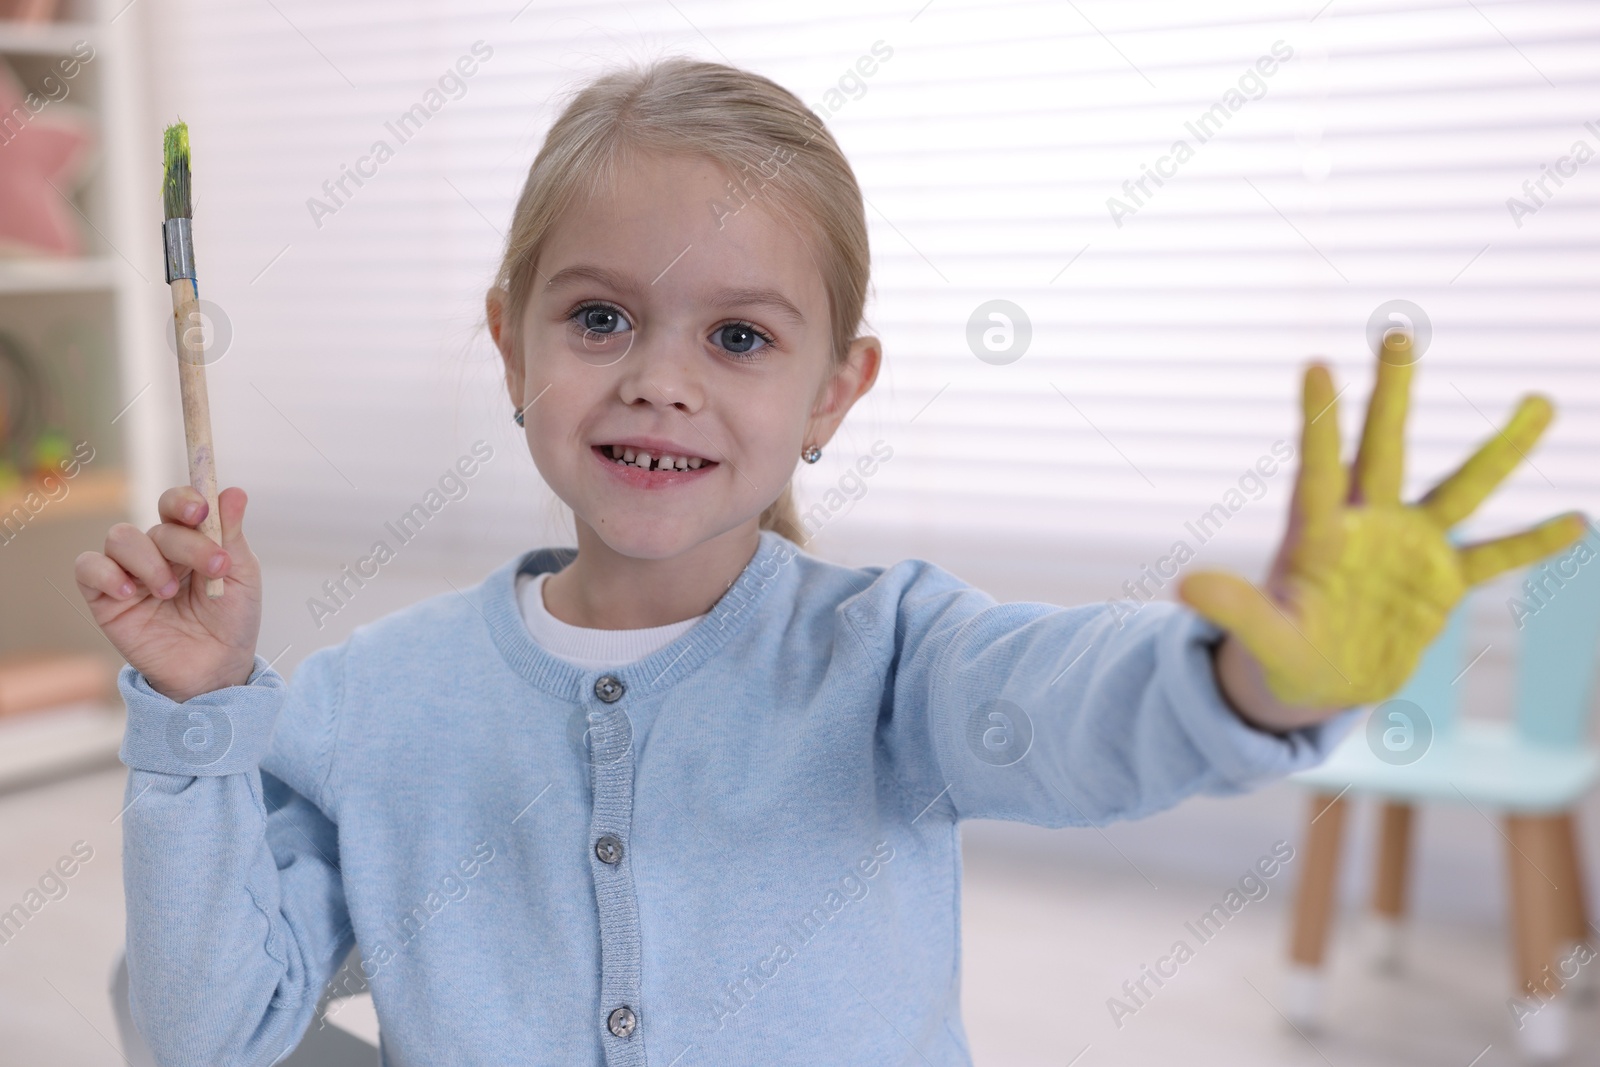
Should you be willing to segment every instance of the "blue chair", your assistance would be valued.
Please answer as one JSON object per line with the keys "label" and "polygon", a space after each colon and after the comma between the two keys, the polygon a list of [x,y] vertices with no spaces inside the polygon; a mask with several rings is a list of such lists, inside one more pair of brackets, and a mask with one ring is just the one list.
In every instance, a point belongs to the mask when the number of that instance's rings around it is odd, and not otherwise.
{"label": "blue chair", "polygon": [[1425,802],[1469,803],[1487,816],[1500,815],[1508,847],[1512,937],[1520,998],[1511,1011],[1519,1044],[1531,1059],[1555,1059],[1566,1053],[1568,997],[1559,995],[1573,974],[1572,956],[1578,945],[1594,945],[1574,827],[1574,809],[1600,778],[1600,753],[1587,737],[1600,645],[1600,536],[1592,526],[1582,541],[1530,568],[1517,601],[1520,646],[1511,722],[1458,721],[1458,683],[1474,664],[1463,656],[1466,604],[1459,605],[1402,690],[1372,711],[1378,722],[1352,732],[1324,764],[1291,777],[1313,792],[1291,939],[1287,1014],[1301,1027],[1319,1025],[1325,953],[1336,903],[1340,846],[1350,795],[1370,794],[1381,802],[1379,845],[1372,902],[1376,928],[1385,941],[1385,961],[1394,965],[1404,912],[1414,805]]}

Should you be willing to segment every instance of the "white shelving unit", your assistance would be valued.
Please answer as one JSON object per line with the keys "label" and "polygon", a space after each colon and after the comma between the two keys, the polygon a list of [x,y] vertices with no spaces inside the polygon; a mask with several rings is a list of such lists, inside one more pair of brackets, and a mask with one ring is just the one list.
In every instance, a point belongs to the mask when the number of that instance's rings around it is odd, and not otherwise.
{"label": "white shelving unit", "polygon": [[97,32],[99,28],[95,23],[80,21],[66,20],[40,24],[14,22],[0,19],[0,53],[11,55],[54,55],[70,53],[75,44]]}
{"label": "white shelving unit", "polygon": [[[0,545],[0,654],[36,647],[98,652],[111,668],[121,660],[91,621],[74,584],[71,563],[80,551],[101,546],[106,528],[121,518],[145,527],[155,522],[154,502],[161,488],[183,478],[181,456],[169,428],[177,424],[176,377],[162,335],[169,306],[160,245],[160,122],[147,111],[148,88],[141,58],[149,50],[141,6],[122,0],[65,0],[59,21],[40,25],[0,21],[0,54],[27,83],[50,63],[86,41],[94,49],[61,103],[90,112],[97,150],[84,184],[71,198],[86,241],[85,255],[74,258],[0,258],[0,329],[25,344],[62,396],[63,427],[73,442],[89,441],[96,456],[70,484],[70,494],[38,512],[16,536]],[[0,791],[49,782],[90,767],[114,765],[126,722],[120,705],[79,704],[0,719]],[[9,510],[20,494],[0,492],[0,515]],[[69,375],[58,363],[70,347],[76,362]]]}
{"label": "white shelving unit", "polygon": [[0,260],[0,294],[22,294],[46,292],[74,292],[107,291],[115,287],[115,264],[107,258],[86,257],[81,259],[60,261],[42,260]]}

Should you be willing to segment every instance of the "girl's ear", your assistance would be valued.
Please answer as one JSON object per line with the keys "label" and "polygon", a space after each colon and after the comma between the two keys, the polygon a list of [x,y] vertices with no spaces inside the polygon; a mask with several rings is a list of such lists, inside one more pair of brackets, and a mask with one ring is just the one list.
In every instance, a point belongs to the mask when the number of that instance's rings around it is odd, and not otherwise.
{"label": "girl's ear", "polygon": [[493,340],[501,356],[504,366],[506,384],[513,405],[519,407],[522,403],[524,376],[522,361],[509,330],[508,295],[505,290],[495,287],[489,290],[486,297],[486,320]]}
{"label": "girl's ear", "polygon": [[875,383],[881,361],[881,344],[875,336],[862,336],[852,341],[845,363],[824,383],[812,412],[805,443],[823,446],[829,441],[850,409]]}

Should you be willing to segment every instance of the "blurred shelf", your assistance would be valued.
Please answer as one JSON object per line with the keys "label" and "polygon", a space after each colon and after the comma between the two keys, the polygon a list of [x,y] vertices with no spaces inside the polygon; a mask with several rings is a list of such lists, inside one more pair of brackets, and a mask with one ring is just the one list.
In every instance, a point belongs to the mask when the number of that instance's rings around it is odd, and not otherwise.
{"label": "blurred shelf", "polygon": [[[0,491],[0,555],[6,593],[0,655],[48,635],[64,651],[106,651],[63,589],[20,579],[38,571],[43,556],[76,551],[62,540],[72,521],[154,520],[150,506],[135,499],[132,486],[176,484],[182,452],[171,447],[175,402],[155,396],[130,404],[169,366],[161,329],[170,312],[151,287],[161,272],[161,231],[150,219],[151,204],[159,204],[159,131],[151,109],[161,83],[147,44],[168,21],[148,4],[129,0],[64,0],[58,6],[62,21],[30,22],[0,17],[0,61],[11,61],[26,77],[40,77],[61,58],[77,57],[82,67],[70,98],[94,131],[94,162],[71,199],[90,243],[80,256],[53,256],[40,252],[0,255],[0,328],[42,338],[65,322],[93,334],[79,381],[93,386],[78,405],[109,417],[113,408],[125,404],[112,420],[94,419],[98,458],[47,494],[36,480]],[[119,705],[114,716],[82,710],[0,717],[0,788],[62,776],[98,762],[114,765],[125,717]],[[157,171],[150,173],[150,152],[156,151]]]}
{"label": "blurred shelf", "polygon": [[55,709],[32,712],[0,718],[0,792],[59,779],[68,775],[115,764],[125,730],[126,716],[124,709],[98,704],[76,704]]}
{"label": "blurred shelf", "polygon": [[[125,511],[128,494],[128,482],[121,472],[81,470],[76,477],[61,479],[68,491],[66,495],[52,501],[37,479],[25,481],[10,490],[0,490],[0,523],[12,513],[13,508],[20,507],[29,514],[28,526],[36,522],[86,515]],[[48,502],[36,513],[30,512],[22,503],[30,491],[38,494]],[[3,531],[14,534],[18,531]]]}
{"label": "blurred shelf", "polygon": [[76,258],[26,258],[0,259],[0,294],[109,291],[116,287],[115,264],[111,257],[80,257]]}
{"label": "blurred shelf", "polygon": [[97,45],[98,27],[91,23],[66,21],[34,23],[0,18],[0,54],[31,54],[42,55],[69,54],[77,42],[85,40]]}

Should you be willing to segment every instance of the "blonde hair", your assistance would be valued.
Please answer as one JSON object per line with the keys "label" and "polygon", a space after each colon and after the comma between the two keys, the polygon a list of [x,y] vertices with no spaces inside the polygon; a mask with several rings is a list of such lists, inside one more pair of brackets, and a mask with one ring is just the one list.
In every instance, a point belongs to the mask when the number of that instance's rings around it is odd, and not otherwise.
{"label": "blonde hair", "polygon": [[[869,279],[870,259],[862,196],[850,165],[821,120],[792,93],[763,76],[726,65],[680,56],[609,72],[584,85],[567,104],[546,135],[518,199],[496,283],[508,295],[504,328],[512,339],[520,336],[520,318],[533,286],[540,251],[557,221],[577,197],[600,195],[632,152],[655,152],[707,159],[729,172],[738,191],[735,203],[751,202],[796,231],[819,270],[830,304],[831,366],[842,367],[861,322]],[[759,524],[798,542],[804,539],[789,483],[763,512]]]}

